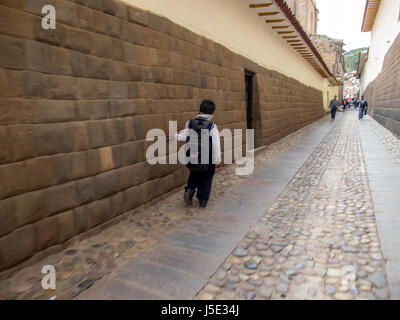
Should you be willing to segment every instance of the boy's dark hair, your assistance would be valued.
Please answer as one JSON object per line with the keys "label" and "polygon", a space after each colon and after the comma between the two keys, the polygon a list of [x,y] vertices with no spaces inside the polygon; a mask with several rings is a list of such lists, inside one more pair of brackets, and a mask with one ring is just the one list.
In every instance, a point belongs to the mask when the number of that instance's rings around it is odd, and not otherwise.
{"label": "boy's dark hair", "polygon": [[214,113],[216,109],[216,107],[215,103],[211,100],[203,100],[200,106],[200,112],[202,112],[206,114],[210,114],[210,115]]}

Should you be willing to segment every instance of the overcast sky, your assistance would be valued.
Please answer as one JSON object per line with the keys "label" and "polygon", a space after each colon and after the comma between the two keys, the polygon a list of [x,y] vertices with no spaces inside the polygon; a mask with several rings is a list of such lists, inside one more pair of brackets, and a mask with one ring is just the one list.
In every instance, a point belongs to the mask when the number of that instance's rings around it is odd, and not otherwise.
{"label": "overcast sky", "polygon": [[336,39],[343,39],[346,45],[344,48],[347,51],[358,48],[364,47],[368,47],[370,43],[370,32],[361,32],[361,30],[366,0],[315,0],[319,13],[318,33],[323,34]]}

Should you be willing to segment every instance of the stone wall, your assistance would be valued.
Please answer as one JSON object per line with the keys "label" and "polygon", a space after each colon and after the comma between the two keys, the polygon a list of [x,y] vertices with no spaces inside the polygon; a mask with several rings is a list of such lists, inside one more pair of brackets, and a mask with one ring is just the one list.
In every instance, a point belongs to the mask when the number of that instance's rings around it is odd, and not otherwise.
{"label": "stone wall", "polygon": [[390,130],[400,138],[400,33],[385,56],[383,67],[381,72],[375,80],[369,84],[364,94],[369,104],[369,113],[381,124]]}
{"label": "stone wall", "polygon": [[[0,6],[0,178],[0,270],[4,276],[57,251],[115,221],[128,213],[184,184],[187,177],[187,169],[179,165],[162,165],[150,166],[145,160],[145,151],[150,142],[145,141],[147,131],[152,128],[168,129],[168,120],[177,120],[179,129],[183,128],[186,120],[194,117],[203,98],[215,99],[217,109],[215,120],[221,128],[246,129],[246,115],[244,69],[256,72],[254,112],[257,145],[268,144],[323,116],[322,92],[273,71],[267,70],[215,43],[163,18],[124,4],[116,0],[1,0]],[[55,5],[57,12],[57,30],[43,30],[41,26],[41,8],[46,4]]]}

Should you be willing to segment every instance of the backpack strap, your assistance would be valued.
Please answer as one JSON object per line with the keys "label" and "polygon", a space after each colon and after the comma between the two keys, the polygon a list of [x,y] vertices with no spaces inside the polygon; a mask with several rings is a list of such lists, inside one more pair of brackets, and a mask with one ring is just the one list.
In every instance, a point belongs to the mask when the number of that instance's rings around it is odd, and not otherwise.
{"label": "backpack strap", "polygon": [[189,128],[192,129],[193,128],[192,124],[192,120],[190,120],[189,123]]}
{"label": "backpack strap", "polygon": [[212,123],[211,121],[208,127],[208,130],[211,131],[214,125],[213,121]]}

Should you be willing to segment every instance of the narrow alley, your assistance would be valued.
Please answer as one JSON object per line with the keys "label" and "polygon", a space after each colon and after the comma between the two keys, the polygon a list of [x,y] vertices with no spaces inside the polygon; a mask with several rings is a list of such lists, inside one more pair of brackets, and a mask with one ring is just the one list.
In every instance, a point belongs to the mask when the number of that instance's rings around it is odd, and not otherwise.
{"label": "narrow alley", "polygon": [[[0,299],[248,299],[399,299],[400,286],[398,269],[400,253],[397,249],[400,244],[398,211],[400,199],[392,192],[400,187],[400,141],[369,116],[359,122],[356,112],[338,113],[335,122],[326,116],[256,153],[254,174],[246,177],[234,176],[234,166],[224,167],[217,172],[209,205],[206,209],[184,206],[181,189],[174,191],[141,212],[82,241],[64,251],[19,272],[11,278],[0,282]],[[57,272],[57,289],[43,292],[41,268],[45,264],[55,265]]]}

